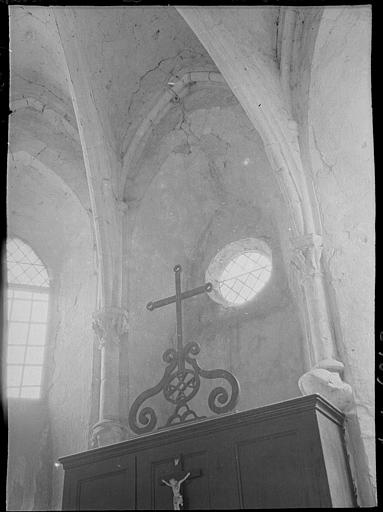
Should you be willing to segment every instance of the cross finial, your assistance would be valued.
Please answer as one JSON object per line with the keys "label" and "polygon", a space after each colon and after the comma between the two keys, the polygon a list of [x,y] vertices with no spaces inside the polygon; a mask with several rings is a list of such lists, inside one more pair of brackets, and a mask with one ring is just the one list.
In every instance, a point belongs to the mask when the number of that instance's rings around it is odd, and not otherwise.
{"label": "cross finial", "polygon": [[[188,291],[181,292],[181,264],[174,265],[176,295],[150,302],[146,306],[149,312],[169,304],[176,303],[177,332],[177,349],[171,348],[166,350],[163,355],[163,360],[169,364],[161,381],[155,386],[141,393],[132,404],[129,414],[129,424],[134,433],[144,433],[152,431],[157,422],[157,415],[152,407],[144,407],[139,414],[139,409],[146,400],[162,391],[166,400],[175,405],[175,410],[168,419],[165,427],[175,424],[204,418],[204,416],[199,416],[189,407],[188,403],[198,392],[200,388],[200,378],[211,379],[225,379],[232,389],[230,394],[221,386],[212,390],[208,400],[209,408],[214,412],[219,414],[232,410],[238,400],[239,386],[237,380],[230,372],[221,369],[207,370],[200,368],[194,357],[200,352],[200,347],[196,342],[192,341],[183,346],[182,333],[182,300],[204,293],[212,291],[212,284],[208,283]],[[175,467],[179,467],[175,461]],[[137,424],[137,419],[141,425]]]}
{"label": "cross finial", "polygon": [[181,292],[181,274],[182,268],[180,264],[174,265],[175,281],[176,295],[153,302],[154,301],[149,302],[146,307],[149,311],[153,311],[155,309],[176,302],[177,340],[177,350],[181,350],[183,345],[182,344],[182,300],[192,297],[205,292],[211,292],[213,287],[211,283],[207,283],[204,285],[185,292]]}

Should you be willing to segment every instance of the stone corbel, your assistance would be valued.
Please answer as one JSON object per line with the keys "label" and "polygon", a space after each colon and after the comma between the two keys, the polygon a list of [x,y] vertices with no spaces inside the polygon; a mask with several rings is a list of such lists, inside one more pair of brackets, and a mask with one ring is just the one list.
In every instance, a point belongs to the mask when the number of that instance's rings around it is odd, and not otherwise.
{"label": "stone corbel", "polygon": [[339,409],[344,412],[348,412],[354,407],[354,399],[351,386],[342,380],[341,375],[344,369],[343,363],[334,359],[327,359],[319,362],[310,370],[300,377],[298,384],[300,390],[303,395],[315,394],[320,394]]}
{"label": "stone corbel", "polygon": [[305,297],[306,310],[305,314],[307,318],[308,334],[312,348],[312,368],[301,377],[298,382],[299,388],[303,395],[316,393],[322,395],[334,405],[344,412],[348,411],[352,408],[354,403],[353,394],[351,386],[343,381],[341,376],[344,369],[344,364],[333,357],[336,352],[328,317],[326,298],[324,291],[321,260],[323,244],[322,245],[322,236],[312,233],[292,240],[293,248],[291,263],[297,274],[298,279]]}
{"label": "stone corbel", "polygon": [[109,343],[119,344],[122,335],[128,332],[128,313],[125,309],[111,307],[109,308],[104,308],[97,311],[93,314],[93,328],[97,336],[99,343],[99,347],[100,349]]}

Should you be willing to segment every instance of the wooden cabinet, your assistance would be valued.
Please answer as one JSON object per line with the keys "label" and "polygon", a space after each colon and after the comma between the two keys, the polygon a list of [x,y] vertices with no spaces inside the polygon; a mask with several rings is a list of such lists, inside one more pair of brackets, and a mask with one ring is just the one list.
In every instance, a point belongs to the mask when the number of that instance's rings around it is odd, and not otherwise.
{"label": "wooden cabinet", "polygon": [[310,395],[259,408],[175,427],[105,447],[61,458],[65,473],[62,510],[172,510],[172,490],[161,482],[176,471],[191,472],[181,487],[185,510],[314,507],[356,507],[343,436],[343,414],[318,395]]}

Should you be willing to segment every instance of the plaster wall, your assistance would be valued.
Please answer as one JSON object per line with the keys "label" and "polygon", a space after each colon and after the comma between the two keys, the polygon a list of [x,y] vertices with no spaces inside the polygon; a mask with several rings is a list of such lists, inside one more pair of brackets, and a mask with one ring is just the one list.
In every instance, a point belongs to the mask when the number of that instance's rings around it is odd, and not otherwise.
{"label": "plaster wall", "polygon": [[51,485],[50,478],[50,448],[49,427],[46,403],[41,401],[37,403],[27,399],[10,400],[8,402],[8,461],[7,484],[7,510],[49,510]]}
{"label": "plaster wall", "polygon": [[40,6],[18,6],[14,5],[9,7],[10,17],[10,42],[12,49],[10,56],[11,78],[12,86],[10,91],[12,102],[25,98],[34,98],[38,100],[45,106],[53,106],[60,112],[67,112],[74,120],[74,113],[67,86],[63,56],[58,38],[57,29],[51,9]]}
{"label": "plaster wall", "polygon": [[78,39],[83,48],[89,72],[91,86],[106,138],[118,158],[125,154],[130,138],[134,133],[145,112],[150,106],[150,101],[167,83],[173,77],[177,77],[181,71],[191,65],[212,66],[212,61],[197,38],[174,8],[170,6],[130,6],[128,7],[78,7],[73,10]]}
{"label": "plaster wall", "polygon": [[[57,297],[53,319],[53,331],[52,335],[53,353],[50,366],[49,408],[52,437],[52,461],[56,461],[61,456],[87,450],[88,446],[92,409],[92,388],[93,370],[92,366],[93,351],[97,350],[92,329],[92,314],[96,308],[96,275],[94,271],[94,257],[87,222],[87,217],[78,215],[79,227],[76,243],[65,259],[57,286]],[[61,510],[63,469],[52,466],[52,510]]]}
{"label": "plaster wall", "polygon": [[8,236],[18,236],[30,243],[44,263],[48,268],[50,278],[54,278],[60,269],[72,235],[76,232],[76,224],[75,211],[71,214],[73,200],[78,205],[78,201],[70,190],[51,170],[47,168],[38,160],[33,158],[24,151],[9,155],[9,167],[7,179],[7,222]]}
{"label": "plaster wall", "polygon": [[362,463],[359,468],[374,487],[375,469],[374,415],[374,316],[375,241],[374,224],[375,216],[373,142],[372,136],[370,78],[371,30],[371,7],[360,7],[330,8],[324,10],[316,41],[311,70],[308,116],[308,130],[312,168],[312,176],[321,214],[324,245],[324,260],[328,273],[328,290],[334,323],[336,341],[341,360],[345,363],[345,379],[353,386],[356,408],[350,413],[358,418],[361,432],[355,434],[354,439],[361,437],[367,457],[368,474],[363,469],[363,449],[356,449],[357,464]]}
{"label": "plaster wall", "polygon": [[[261,238],[270,246],[273,254],[273,272],[271,280],[255,301],[240,308],[223,308],[205,295],[184,302],[184,340],[200,342],[201,350],[198,360],[203,368],[226,368],[236,375],[242,387],[238,411],[300,395],[297,382],[303,371],[302,338],[296,305],[289,290],[280,244],[279,229],[286,227],[283,218],[284,207],[259,136],[251,126],[241,107],[234,101],[217,104],[218,90],[211,95],[206,91],[197,89],[188,96],[156,126],[141,159],[137,182],[146,174],[152,177],[149,186],[142,191],[133,178],[128,182],[126,194],[136,209],[136,221],[132,239],[129,273],[130,277],[130,308],[129,354],[125,354],[130,376],[130,403],[144,390],[156,384],[162,376],[165,365],[160,358],[175,337],[175,306],[171,305],[152,312],[145,310],[147,302],[175,294],[173,266],[179,262],[183,268],[183,290],[204,284],[206,270],[212,258],[228,243],[247,237]],[[208,391],[222,382],[205,384],[200,397],[193,402],[197,413],[211,416],[205,404]],[[160,425],[167,408],[157,403],[161,410]],[[138,207],[133,195],[138,196],[143,195]],[[215,103],[210,104],[211,96],[215,96]]]}
{"label": "plaster wall", "polygon": [[73,193],[56,175],[34,161],[35,166],[25,164],[28,156],[18,154],[15,160],[11,158],[8,179],[8,235],[16,235],[29,242],[47,266],[51,280],[49,327],[47,343],[42,399],[37,402],[31,400],[24,406],[10,403],[9,412],[10,453],[8,475],[9,487],[14,489],[16,498],[21,496],[19,487],[24,477],[27,484],[24,489],[23,502],[16,502],[16,509],[30,510],[34,507],[39,510],[60,509],[62,489],[62,470],[53,465],[59,456],[88,449],[88,433],[92,405],[91,396],[92,379],[93,339],[91,316],[95,308],[96,286],[95,259],[89,218]]}
{"label": "plaster wall", "polygon": [[85,208],[90,208],[89,194],[78,133],[73,130],[69,124],[65,124],[65,118],[51,110],[45,109],[43,113],[39,108],[44,108],[41,104],[37,103],[32,107],[27,106],[19,108],[14,111],[10,120],[10,151],[14,154],[23,153],[26,161],[25,152],[33,156],[46,168],[56,173],[75,194]]}
{"label": "plaster wall", "polygon": [[[216,253],[231,241],[253,236],[265,240],[273,250],[273,278],[256,301],[240,309],[225,309],[202,295],[184,304],[184,338],[201,343],[200,365],[209,368],[226,367],[239,377],[242,390],[239,410],[299,395],[297,380],[303,374],[302,336],[295,302],[286,278],[288,236],[287,214],[260,138],[229,90],[189,85],[189,94],[150,127],[151,133],[142,153],[130,168],[124,197],[128,204],[125,271],[128,280],[130,326],[127,344],[121,343],[120,375],[125,412],[138,394],[161,379],[164,367],[160,357],[175,337],[175,305],[148,313],[146,302],[174,294],[174,264],[183,265],[183,287],[188,289],[203,283],[206,268]],[[15,488],[28,472],[22,507],[40,506],[47,497],[35,492],[43,480],[33,462],[42,446],[46,467],[53,470],[52,508],[60,508],[62,469],[53,469],[53,460],[62,455],[87,449],[88,424],[96,407],[92,397],[92,363],[94,352],[91,315],[95,309],[96,283],[93,241],[89,219],[73,193],[51,171],[55,172],[74,189],[84,208],[89,208],[89,195],[69,91],[66,86],[65,64],[54,17],[50,9],[12,6],[12,102],[29,108],[16,109],[11,150],[19,155],[11,165],[8,193],[9,232],[31,242],[54,278],[54,291],[48,400],[32,410],[21,408],[10,410],[11,442],[16,447],[10,477]],[[313,14],[309,52],[303,40],[298,82],[293,98],[300,123],[300,140],[305,170],[312,175],[316,225],[323,234],[323,259],[328,278],[327,289],[339,357],[345,364],[345,378],[354,388],[359,432],[354,432],[354,439],[363,439],[356,470],[374,483],[373,378],[369,375],[373,362],[374,202],[372,140],[370,106],[370,9],[366,7],[326,9]],[[82,91],[90,94],[102,123],[102,137],[112,159],[121,162],[137,128],[166,86],[189,70],[217,69],[199,40],[173,7],[130,8],[74,8],[74,35],[86,69],[81,69],[91,87]],[[245,8],[209,9],[200,15],[213,22],[207,30],[210,50],[219,45],[215,60],[228,81],[235,85],[240,76],[241,101],[250,113],[263,103],[268,113],[286,114],[277,61],[277,28],[279,8],[249,10]],[[201,414],[210,414],[203,406],[206,390],[196,407]],[[32,425],[28,435],[24,437],[23,422]],[[56,450],[50,452],[50,435]],[[310,19],[300,15],[306,26]]]}

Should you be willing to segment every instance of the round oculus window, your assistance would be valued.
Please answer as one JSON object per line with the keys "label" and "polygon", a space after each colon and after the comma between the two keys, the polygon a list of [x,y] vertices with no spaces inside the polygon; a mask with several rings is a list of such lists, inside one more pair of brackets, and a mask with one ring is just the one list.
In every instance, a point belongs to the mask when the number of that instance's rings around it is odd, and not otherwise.
{"label": "round oculus window", "polygon": [[271,251],[265,242],[255,239],[244,239],[228,245],[219,252],[211,262],[206,273],[206,280],[212,283],[213,289],[210,295],[212,299],[226,306],[239,306],[249,302],[261,291],[270,279],[272,267]]}

